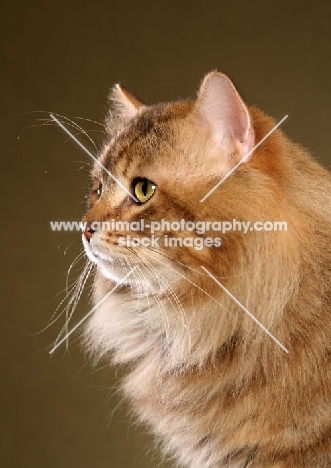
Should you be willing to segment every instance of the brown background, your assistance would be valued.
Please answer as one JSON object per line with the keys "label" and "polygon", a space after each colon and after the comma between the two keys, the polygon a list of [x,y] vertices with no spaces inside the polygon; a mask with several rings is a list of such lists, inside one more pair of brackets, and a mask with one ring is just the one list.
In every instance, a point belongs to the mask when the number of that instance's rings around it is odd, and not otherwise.
{"label": "brown background", "polygon": [[[305,145],[327,166],[331,163],[330,150],[331,102],[330,75],[331,5],[329,1],[175,1],[96,1],[92,2],[64,1],[9,2],[1,11],[1,142],[2,207],[1,302],[2,317],[1,332],[1,467],[48,468],[106,468],[155,467],[159,461],[150,447],[150,439],[130,423],[124,406],[117,407],[117,377],[114,369],[93,370],[79,347],[77,336],[71,338],[68,351],[62,345],[50,359],[48,352],[64,322],[63,317],[45,331],[37,335],[47,324],[64,294],[66,271],[80,249],[80,234],[52,233],[49,226],[51,220],[79,220],[84,208],[82,201],[88,180],[86,171],[90,163],[90,158],[57,127],[33,127],[48,115],[33,111],[50,111],[67,116],[79,116],[102,121],[106,111],[106,96],[111,85],[119,80],[149,103],[193,95],[203,75],[214,68],[220,68],[232,76],[247,101],[258,105],[278,119],[290,114],[283,127],[289,136]],[[84,297],[73,317],[72,325],[89,310]],[[86,130],[98,129],[97,125],[81,121]],[[88,148],[93,149],[86,139],[81,138]],[[97,139],[100,134],[94,132],[90,135]],[[69,276],[73,281],[77,272]]]}

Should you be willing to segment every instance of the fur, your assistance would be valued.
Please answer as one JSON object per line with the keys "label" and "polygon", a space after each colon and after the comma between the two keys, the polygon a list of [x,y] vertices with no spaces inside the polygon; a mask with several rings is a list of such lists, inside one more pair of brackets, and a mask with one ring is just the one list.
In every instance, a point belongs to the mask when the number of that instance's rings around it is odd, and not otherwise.
{"label": "fur", "polygon": [[[99,157],[101,163],[130,190],[133,178],[144,177],[156,183],[156,192],[147,203],[138,205],[96,164],[93,170],[88,212],[83,221],[132,220],[197,220],[287,221],[288,230],[280,232],[233,231],[223,235],[221,247],[198,250],[189,247],[127,248],[117,246],[119,232],[95,231],[89,243],[83,235],[87,255],[98,266],[95,281],[96,303],[136,265],[136,270],[95,312],[85,329],[85,344],[97,363],[101,358],[117,364],[131,364],[122,389],[140,420],[149,426],[163,445],[164,452],[173,456],[180,466],[192,468],[309,468],[331,467],[331,292],[331,176],[304,149],[290,141],[278,128],[201,204],[200,199],[258,142],[273,128],[276,122],[254,106],[246,106],[228,78],[219,72],[212,72],[203,81],[196,99],[146,106],[118,85],[111,95],[114,107],[107,120],[109,134]],[[201,268],[202,264],[290,351],[285,353]],[[178,231],[170,235],[193,237],[194,233]],[[102,183],[102,195],[98,198],[94,187]],[[216,237],[216,233],[209,232],[205,236]],[[135,231],[135,237],[147,235]]]}

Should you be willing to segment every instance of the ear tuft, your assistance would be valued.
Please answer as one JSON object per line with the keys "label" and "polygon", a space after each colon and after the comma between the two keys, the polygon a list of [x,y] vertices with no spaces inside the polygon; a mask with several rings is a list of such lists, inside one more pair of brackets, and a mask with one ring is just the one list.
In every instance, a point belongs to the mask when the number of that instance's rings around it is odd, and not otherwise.
{"label": "ear tuft", "polygon": [[129,118],[133,117],[144,104],[137,98],[123,87],[117,84],[112,88],[109,98],[112,103],[115,114],[120,117],[125,118]]}
{"label": "ear tuft", "polygon": [[219,146],[229,145],[234,143],[240,150],[241,156],[245,156],[253,147],[254,143],[254,133],[251,124],[250,114],[247,108],[231,80],[224,74],[218,71],[215,71],[208,74],[204,79],[199,90],[194,110],[195,114],[198,118],[198,122],[202,127],[206,128],[211,132],[214,142]]}

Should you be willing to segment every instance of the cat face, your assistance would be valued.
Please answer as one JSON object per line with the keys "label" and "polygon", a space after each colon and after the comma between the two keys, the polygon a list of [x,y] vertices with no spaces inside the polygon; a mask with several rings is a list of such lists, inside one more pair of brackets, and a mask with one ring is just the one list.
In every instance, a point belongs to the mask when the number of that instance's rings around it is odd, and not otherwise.
{"label": "cat face", "polygon": [[[109,133],[108,139],[92,172],[92,185],[89,198],[89,210],[82,222],[89,223],[83,236],[84,247],[89,258],[97,265],[104,276],[115,281],[120,280],[133,265],[137,265],[144,271],[142,281],[155,286],[155,269],[169,279],[174,276],[173,269],[182,273],[187,268],[200,268],[201,264],[210,265],[217,262],[213,259],[220,248],[225,251],[233,235],[223,243],[216,231],[200,234],[182,224],[175,232],[171,227],[182,220],[193,224],[241,216],[243,192],[238,190],[233,194],[233,187],[240,178],[241,190],[246,182],[251,183],[243,170],[234,176],[234,182],[224,184],[220,192],[201,203],[202,197],[252,149],[254,142],[250,113],[229,79],[221,73],[213,72],[206,77],[201,86],[196,100],[179,101],[147,107],[125,90],[117,86],[113,90],[111,98],[115,107],[107,122]],[[144,231],[132,231],[124,223],[120,230],[107,229],[107,222],[138,223],[144,220]],[[149,224],[159,222],[165,220],[162,232],[152,232]],[[142,242],[138,247],[125,241],[129,236]],[[169,238],[176,239],[169,246]],[[224,262],[222,272],[227,269]],[[98,227],[93,229],[91,223]]]}

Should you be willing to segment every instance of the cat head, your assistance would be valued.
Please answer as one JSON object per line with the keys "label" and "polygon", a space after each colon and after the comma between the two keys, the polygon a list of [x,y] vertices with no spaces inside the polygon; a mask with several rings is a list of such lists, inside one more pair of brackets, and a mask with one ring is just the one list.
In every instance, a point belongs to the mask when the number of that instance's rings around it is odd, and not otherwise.
{"label": "cat head", "polygon": [[[270,197],[271,192],[277,191],[277,175],[280,170],[277,154],[270,157],[273,146],[277,146],[277,132],[269,138],[268,146],[262,144],[258,151],[252,152],[255,142],[263,137],[275,123],[256,109],[247,107],[230,79],[221,72],[215,71],[205,76],[195,99],[147,106],[121,86],[116,85],[110,94],[111,110],[107,119],[108,137],[92,172],[92,185],[89,197],[88,211],[83,220],[86,225],[83,240],[87,254],[105,277],[117,281],[121,280],[131,266],[138,265],[142,271],[141,281],[155,287],[155,277],[160,271],[165,278],[174,281],[174,271],[185,272],[205,266],[220,275],[227,275],[235,268],[242,250],[246,248],[242,232],[231,232],[224,236],[210,227],[214,221],[258,219],[269,211],[269,219],[277,208],[274,194]],[[210,222],[209,229],[197,232],[191,225]],[[206,198],[207,194],[232,171],[231,175]],[[143,231],[133,230],[128,225],[140,226],[144,219]],[[182,220],[189,223],[181,224],[179,229],[171,229]],[[163,228],[152,232],[150,224]],[[266,156],[271,160],[266,165]]]}

